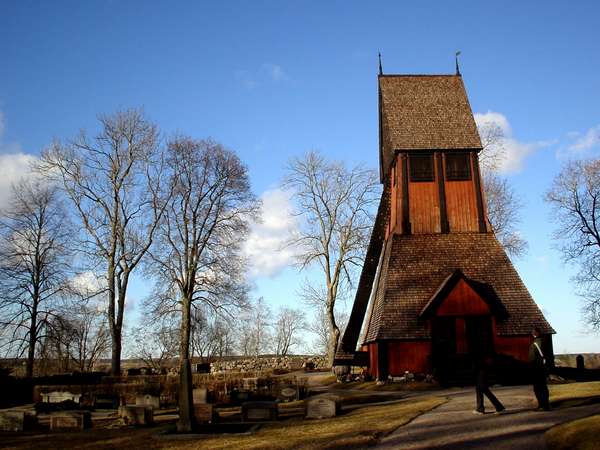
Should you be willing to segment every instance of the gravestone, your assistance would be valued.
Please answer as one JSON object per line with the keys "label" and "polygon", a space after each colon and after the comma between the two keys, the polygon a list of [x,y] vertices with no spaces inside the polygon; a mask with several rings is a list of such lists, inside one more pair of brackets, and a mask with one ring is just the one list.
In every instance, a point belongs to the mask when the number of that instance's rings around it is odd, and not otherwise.
{"label": "gravestone", "polygon": [[148,394],[144,395],[136,395],[135,406],[144,406],[153,408],[154,410],[158,410],[160,407],[160,402],[159,397],[153,395]]}
{"label": "gravestone", "polygon": [[151,407],[134,405],[128,405],[119,407],[121,419],[125,425],[148,425],[153,423],[153,410]]}
{"label": "gravestone", "polygon": [[276,402],[262,401],[257,401],[255,402],[247,402],[242,404],[242,421],[247,422],[257,422],[276,421],[278,417],[278,410]]}
{"label": "gravestone", "polygon": [[72,401],[76,403],[80,403],[81,394],[75,394],[68,391],[53,391],[49,393],[41,393],[43,403],[59,403],[65,401]]}
{"label": "gravestone", "polygon": [[214,417],[214,412],[212,404],[203,403],[193,404],[195,420],[199,423],[205,423],[212,422]]}
{"label": "gravestone", "polygon": [[203,374],[210,373],[211,369],[211,367],[210,363],[199,363],[195,365],[196,367],[196,373]]}
{"label": "gravestone", "polygon": [[258,382],[258,378],[254,377],[250,378],[244,378],[242,379],[243,385],[243,389],[249,391],[255,391],[257,388]]}
{"label": "gravestone", "polygon": [[120,402],[120,398],[117,396],[97,396],[94,401],[94,407],[98,409],[118,409]]}
{"label": "gravestone", "polygon": [[0,411],[0,431],[24,431],[25,425],[25,412],[21,411]]}
{"label": "gravestone", "polygon": [[298,390],[297,386],[290,384],[284,384],[279,386],[278,385],[277,393],[277,397],[280,401],[285,402],[293,401],[298,399]]}
{"label": "gravestone", "polygon": [[76,431],[83,430],[91,426],[91,415],[88,411],[83,412],[77,411],[64,411],[62,412],[57,412],[52,414],[50,418],[50,429],[53,431]]}
{"label": "gravestone", "polygon": [[320,395],[318,396],[311,397],[306,400],[306,418],[311,419],[320,419],[334,417],[336,416],[339,409],[339,399],[332,396]]}
{"label": "gravestone", "polygon": [[207,388],[194,388],[193,391],[193,404],[203,404],[207,402]]}

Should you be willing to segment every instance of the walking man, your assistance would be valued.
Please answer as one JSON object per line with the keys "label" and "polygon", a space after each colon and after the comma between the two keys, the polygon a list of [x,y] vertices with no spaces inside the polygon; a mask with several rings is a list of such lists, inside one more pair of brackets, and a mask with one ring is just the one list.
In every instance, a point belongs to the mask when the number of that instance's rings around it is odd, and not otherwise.
{"label": "walking man", "polygon": [[549,397],[549,393],[547,385],[547,377],[546,362],[542,348],[541,330],[537,327],[535,327],[532,333],[534,340],[529,349],[529,360],[534,393],[538,403],[538,410],[550,411]]}
{"label": "walking man", "polygon": [[484,399],[484,394],[493,405],[497,413],[501,413],[506,409],[489,388],[489,373],[492,368],[493,360],[492,356],[476,357],[475,367],[476,377],[476,397],[477,405],[476,410],[472,411],[476,414],[485,414]]}

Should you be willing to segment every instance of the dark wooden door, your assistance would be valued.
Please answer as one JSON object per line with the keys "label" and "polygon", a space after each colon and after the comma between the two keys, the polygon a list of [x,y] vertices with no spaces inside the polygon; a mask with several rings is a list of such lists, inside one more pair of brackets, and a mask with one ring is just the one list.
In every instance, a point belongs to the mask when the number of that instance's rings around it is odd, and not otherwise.
{"label": "dark wooden door", "polygon": [[493,352],[492,320],[490,316],[474,316],[465,318],[468,353],[474,358],[490,356]]}

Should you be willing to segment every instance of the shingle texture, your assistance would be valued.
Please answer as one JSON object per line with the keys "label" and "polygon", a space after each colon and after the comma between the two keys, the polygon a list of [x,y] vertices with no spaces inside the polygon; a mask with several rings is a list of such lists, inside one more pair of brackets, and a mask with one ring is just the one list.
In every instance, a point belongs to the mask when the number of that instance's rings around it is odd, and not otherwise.
{"label": "shingle texture", "polygon": [[382,172],[386,174],[396,151],[409,150],[463,149],[481,149],[481,142],[461,77],[453,75],[379,75],[382,154]]}
{"label": "shingle texture", "polygon": [[384,269],[379,281],[368,321],[365,343],[377,340],[430,338],[426,323],[418,318],[420,312],[447,277],[459,268],[467,278],[492,286],[508,313],[508,318],[497,322],[497,334],[502,335],[529,334],[534,326],[539,326],[543,333],[554,333],[530,294],[493,233],[455,233],[449,234],[410,235],[391,235],[391,250],[386,251],[381,263]]}

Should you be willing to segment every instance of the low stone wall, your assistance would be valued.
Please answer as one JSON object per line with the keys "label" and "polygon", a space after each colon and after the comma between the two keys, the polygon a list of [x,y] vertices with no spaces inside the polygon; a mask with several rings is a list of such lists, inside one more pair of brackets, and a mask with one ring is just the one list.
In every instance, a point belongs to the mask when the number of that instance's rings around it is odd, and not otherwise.
{"label": "low stone wall", "polygon": [[211,362],[211,373],[226,372],[248,372],[274,370],[272,371],[283,370],[291,371],[294,370],[299,370],[312,365],[312,369],[324,369],[327,365],[326,358],[322,356],[296,356],[274,357],[267,357],[264,356],[256,358],[240,358],[219,360]]}
{"label": "low stone wall", "polygon": [[[570,367],[577,368],[576,359],[578,354],[560,354],[555,356],[555,365],[559,367]],[[600,353],[582,353],[584,359],[585,369],[600,369]]]}

